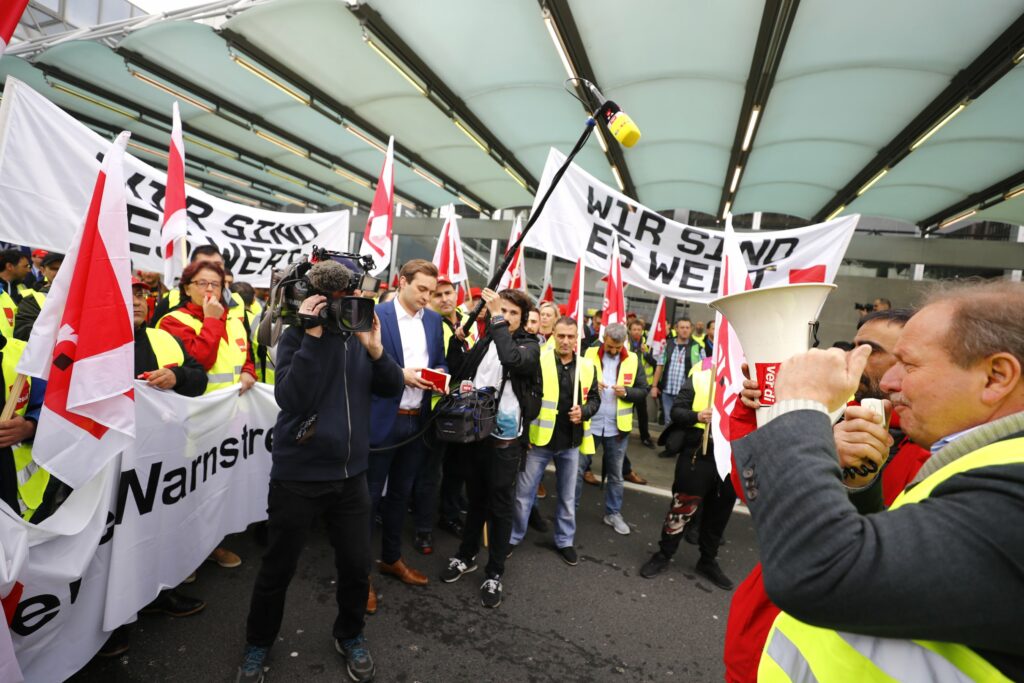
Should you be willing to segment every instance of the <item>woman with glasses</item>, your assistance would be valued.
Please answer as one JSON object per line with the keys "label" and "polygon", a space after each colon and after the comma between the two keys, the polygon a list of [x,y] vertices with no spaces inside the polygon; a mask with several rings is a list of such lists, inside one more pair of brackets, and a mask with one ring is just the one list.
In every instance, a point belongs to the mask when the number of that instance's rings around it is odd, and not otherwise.
{"label": "woman with glasses", "polygon": [[[181,300],[187,303],[161,318],[156,326],[181,340],[187,352],[201,364],[208,374],[207,393],[237,384],[241,385],[238,395],[245,394],[256,382],[256,373],[246,329],[242,318],[228,315],[224,302],[225,271],[216,263],[200,261],[190,264],[185,268],[180,281]],[[242,562],[236,554],[218,546],[208,559],[225,568],[238,567]]]}

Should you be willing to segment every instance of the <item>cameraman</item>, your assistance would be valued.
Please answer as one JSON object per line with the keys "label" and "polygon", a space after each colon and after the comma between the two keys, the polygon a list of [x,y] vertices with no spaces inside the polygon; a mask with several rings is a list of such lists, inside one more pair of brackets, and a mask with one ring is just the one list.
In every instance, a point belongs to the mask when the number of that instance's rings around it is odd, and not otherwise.
{"label": "cameraman", "polygon": [[[367,486],[369,408],[372,396],[398,397],[404,388],[403,370],[384,351],[376,313],[371,331],[343,335],[319,316],[327,304],[327,297],[318,293],[303,300],[298,312],[302,325],[286,329],[280,339],[277,354],[275,397],[281,409],[274,429],[273,460],[268,499],[268,545],[254,586],[247,624],[246,646],[238,681],[263,681],[263,663],[282,623],[285,595],[314,517],[323,516],[335,554],[338,615],[333,627],[336,648],[345,659],[349,676],[355,681],[373,680],[374,666],[363,634],[370,554],[370,499]],[[312,266],[309,278],[312,283],[321,266],[338,266],[329,262]],[[349,293],[335,290],[332,299]]]}

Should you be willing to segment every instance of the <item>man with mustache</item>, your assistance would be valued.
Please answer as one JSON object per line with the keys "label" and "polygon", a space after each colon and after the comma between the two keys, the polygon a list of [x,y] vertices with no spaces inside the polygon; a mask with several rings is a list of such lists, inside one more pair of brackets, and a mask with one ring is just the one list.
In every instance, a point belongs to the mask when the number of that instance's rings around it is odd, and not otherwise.
{"label": "man with mustache", "polygon": [[836,445],[828,417],[855,389],[872,350],[865,344],[850,352],[813,350],[783,362],[776,385],[777,404],[767,408],[768,423],[733,444],[733,457],[758,536],[768,596],[785,611],[774,622],[758,671],[763,680],[914,680],[1007,681],[1024,679],[1024,634],[1019,627],[1019,605],[1024,603],[1024,401],[1024,284],[1002,281],[952,285],[936,293],[906,325],[892,352],[896,360],[878,385],[889,394],[907,436],[933,453],[911,484],[883,514],[879,487],[874,485],[876,514],[858,514],[841,483]]}

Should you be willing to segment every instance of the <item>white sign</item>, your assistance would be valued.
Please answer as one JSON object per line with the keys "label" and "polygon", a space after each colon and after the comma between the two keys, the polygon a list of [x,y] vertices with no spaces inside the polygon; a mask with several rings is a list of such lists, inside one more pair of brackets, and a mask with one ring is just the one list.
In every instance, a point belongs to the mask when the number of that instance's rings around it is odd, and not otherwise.
{"label": "white sign", "polygon": [[[706,303],[718,297],[722,258],[722,231],[693,227],[666,218],[602,183],[574,164],[569,167],[525,241],[525,245],[576,262],[583,253],[586,268],[607,272],[614,234],[618,237],[624,282],[671,298]],[[859,216],[850,216],[807,227],[782,231],[761,231],[741,235],[741,250],[747,262],[753,287],[757,288],[803,281],[832,282],[854,232]],[[538,201],[565,158],[558,150],[551,149],[539,186]]]}
{"label": "white sign", "polygon": [[[0,109],[0,240],[61,252],[67,250],[78,227],[82,224],[100,166],[100,157],[111,143],[20,81],[8,76]],[[236,280],[267,288],[272,268],[285,264],[314,245],[348,252],[349,211],[305,214],[268,211],[224,200],[191,186],[186,186],[186,207],[190,245],[213,244],[220,248]],[[160,236],[167,173],[126,154],[125,168],[132,261],[136,269],[163,272]]]}
{"label": "white sign", "polygon": [[225,535],[243,530],[248,524],[265,518],[273,428],[278,411],[271,386],[259,384],[240,398],[237,385],[194,399],[152,389],[139,382],[135,389],[138,436],[134,444],[87,485],[75,491],[51,518],[38,525],[29,525],[0,504],[0,561],[0,585],[0,592],[11,605],[10,630],[16,656],[26,681],[63,681],[86,664],[116,627],[129,621],[164,588],[176,586],[199,566]]}

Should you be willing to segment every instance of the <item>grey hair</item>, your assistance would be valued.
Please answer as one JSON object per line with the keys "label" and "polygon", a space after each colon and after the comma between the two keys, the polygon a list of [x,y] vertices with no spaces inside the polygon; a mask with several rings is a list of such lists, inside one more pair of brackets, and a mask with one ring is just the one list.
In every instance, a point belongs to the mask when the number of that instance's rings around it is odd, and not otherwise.
{"label": "grey hair", "polygon": [[1013,355],[1024,367],[1024,284],[1005,280],[970,280],[942,284],[931,292],[924,302],[926,306],[946,304],[953,306],[953,317],[946,331],[945,346],[952,360],[962,367],[968,367],[976,361],[996,353],[1005,352]]}
{"label": "grey hair", "polygon": [[611,340],[618,343],[624,342],[627,336],[627,329],[625,325],[621,323],[614,323],[607,327],[604,332],[604,340]]}

